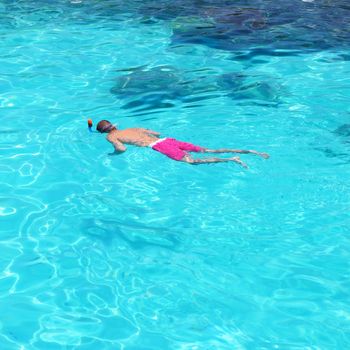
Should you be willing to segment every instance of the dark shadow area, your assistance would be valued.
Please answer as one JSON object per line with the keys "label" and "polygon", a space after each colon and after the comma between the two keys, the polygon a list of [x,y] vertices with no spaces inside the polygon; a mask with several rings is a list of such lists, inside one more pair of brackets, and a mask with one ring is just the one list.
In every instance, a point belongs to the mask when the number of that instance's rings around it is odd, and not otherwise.
{"label": "dark shadow area", "polygon": [[115,22],[115,30],[119,30],[118,22],[127,21],[131,24],[153,25],[158,23],[167,24],[172,28],[172,44],[200,44],[217,49],[226,50],[238,55],[238,51],[247,51],[251,52],[240,57],[242,59],[249,59],[257,55],[271,55],[280,54],[277,50],[287,50],[282,54],[287,55],[331,49],[336,50],[343,50],[350,47],[350,3],[346,0],[295,0],[291,1],[281,0],[231,0],[227,1],[213,0],[150,0],[146,1],[136,0],[122,2],[115,0],[93,0],[88,2],[76,0],[54,2],[47,0],[33,1],[21,1],[5,0],[0,7],[0,25],[15,29],[23,23],[17,19],[29,17],[36,20],[38,25],[42,22],[61,23],[73,22],[82,24],[88,24],[101,22],[108,20],[110,28]]}
{"label": "dark shadow area", "polygon": [[337,158],[346,162],[347,164],[350,160],[350,124],[343,124],[336,129],[332,132],[336,137],[337,143],[333,146],[320,147],[316,148],[319,151],[323,152],[327,157],[332,158]]}
{"label": "dark shadow area", "polygon": [[116,78],[115,86],[110,90],[112,94],[125,101],[125,103],[122,108],[135,110],[139,112],[149,110],[174,107],[178,102],[186,104],[215,98],[221,96],[226,96],[234,100],[249,100],[260,101],[267,105],[275,105],[280,103],[280,97],[282,90],[281,86],[270,77],[257,76],[233,72],[225,74],[214,74],[205,70],[191,71],[182,71],[170,66],[160,66],[151,68],[143,67],[128,71],[128,74],[123,74]]}
{"label": "dark shadow area", "polygon": [[115,240],[121,240],[128,244],[132,249],[139,250],[155,247],[158,248],[168,249],[172,251],[175,251],[181,243],[173,232],[163,227],[156,227],[145,225],[135,222],[131,222],[128,220],[125,222],[109,219],[108,220],[100,219],[97,221],[93,219],[86,219],[81,225],[81,229],[86,236],[90,237],[94,240],[97,239],[108,246]]}
{"label": "dark shadow area", "polygon": [[[256,55],[292,55],[301,52],[316,51],[328,49],[342,49],[350,47],[350,27],[349,23],[350,7],[346,0],[330,1],[326,0],[314,1],[287,1],[283,0],[271,1],[177,1],[176,6],[166,1],[156,4],[148,1],[139,10],[143,15],[169,21],[173,30],[172,44],[176,45],[183,44],[200,44],[215,48],[234,52],[241,50],[252,50],[250,54],[241,57],[241,59],[249,59]],[[288,50],[282,53],[275,50]]]}
{"label": "dark shadow area", "polygon": [[350,143],[350,124],[343,124],[334,131],[334,135],[335,134],[338,136],[345,138],[348,138],[344,141],[347,143]]}

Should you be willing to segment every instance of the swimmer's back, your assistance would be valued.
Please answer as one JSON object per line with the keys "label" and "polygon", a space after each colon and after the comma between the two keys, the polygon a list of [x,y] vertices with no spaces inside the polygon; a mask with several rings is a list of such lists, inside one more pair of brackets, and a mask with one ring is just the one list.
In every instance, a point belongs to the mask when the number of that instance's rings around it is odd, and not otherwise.
{"label": "swimmer's back", "polygon": [[108,134],[107,139],[111,142],[116,142],[118,141],[123,143],[128,144],[134,145],[142,147],[146,147],[157,140],[159,140],[157,136],[149,134],[146,129],[140,128],[130,128],[122,130],[113,130]]}

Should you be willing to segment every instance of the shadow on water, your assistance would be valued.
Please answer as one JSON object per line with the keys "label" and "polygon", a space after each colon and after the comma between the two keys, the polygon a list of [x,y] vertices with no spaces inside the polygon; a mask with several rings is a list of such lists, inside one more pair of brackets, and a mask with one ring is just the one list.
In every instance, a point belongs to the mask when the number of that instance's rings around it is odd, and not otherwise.
{"label": "shadow on water", "polygon": [[170,100],[180,98],[188,93],[185,82],[181,82],[181,74],[175,68],[164,66],[152,68],[147,70],[137,69],[133,71],[128,75],[124,75],[116,79],[116,85],[111,89],[111,93],[116,95],[120,98],[125,98],[142,95],[142,101],[139,101],[140,104],[155,103],[165,100]]}
{"label": "shadow on water", "polygon": [[[316,149],[324,153],[327,157],[332,158],[338,158],[343,160],[348,163],[350,160],[350,124],[343,124],[336,129],[332,132],[338,139],[334,141],[338,141],[333,147],[329,146],[325,147],[317,147]],[[340,140],[340,145],[338,144]]]}
{"label": "shadow on water", "polygon": [[248,100],[261,101],[267,105],[276,105],[280,101],[281,88],[279,84],[269,77],[248,75],[235,72],[224,74],[214,74],[206,70],[188,71],[181,71],[171,66],[161,66],[150,68],[143,67],[128,71],[128,74],[124,74],[116,78],[115,86],[110,91],[121,100],[125,100],[124,109],[133,109],[139,112],[144,111],[162,108],[170,108],[174,106],[179,102],[186,104],[210,99],[222,96],[226,96],[235,100]]}
{"label": "shadow on water", "polygon": [[121,240],[128,244],[133,249],[137,250],[154,247],[158,248],[169,249],[173,251],[182,243],[176,238],[176,235],[166,228],[143,225],[137,222],[133,222],[129,219],[124,222],[117,220],[107,219],[109,220],[101,219],[96,220],[94,219],[85,219],[81,225],[82,232],[86,235],[94,239],[97,239],[103,242],[104,244],[109,245],[116,239]]}
{"label": "shadow on water", "polygon": [[271,79],[271,78],[237,73],[229,73],[218,76],[217,81],[219,87],[223,89],[226,94],[233,99],[238,100],[246,100],[262,101],[271,105],[276,105],[280,102],[280,98],[283,90],[281,85]]}
{"label": "shadow on water", "polygon": [[1,130],[0,128],[0,135],[5,134],[3,135],[12,134],[18,134],[19,132],[19,130],[11,129],[5,130]]}
{"label": "shadow on water", "polygon": [[343,124],[334,131],[334,133],[338,136],[344,137],[347,138],[345,142],[348,143],[350,143],[350,124]]}

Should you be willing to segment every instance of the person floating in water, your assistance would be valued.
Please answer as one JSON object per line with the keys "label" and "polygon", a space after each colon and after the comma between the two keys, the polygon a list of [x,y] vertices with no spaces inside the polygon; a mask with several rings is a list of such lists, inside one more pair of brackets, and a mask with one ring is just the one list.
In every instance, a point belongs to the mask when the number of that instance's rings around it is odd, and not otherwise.
{"label": "person floating in water", "polygon": [[[196,159],[192,158],[189,152],[206,153],[210,153],[214,154],[219,153],[229,153],[252,154],[260,156],[266,159],[270,156],[266,153],[262,153],[252,150],[226,149],[210,149],[197,146],[190,143],[179,141],[173,138],[160,138],[160,133],[152,130],[141,128],[131,128],[120,130],[113,124],[106,120],[101,120],[97,125],[96,129],[101,133],[107,133],[107,140],[114,146],[115,154],[124,153],[126,150],[125,144],[135,145],[141,147],[149,147],[161,153],[174,160],[184,162],[195,165],[202,164],[225,162],[231,161],[237,163],[246,168],[248,166],[238,157],[222,158],[210,157],[212,158]],[[93,124],[89,124],[89,128]]]}

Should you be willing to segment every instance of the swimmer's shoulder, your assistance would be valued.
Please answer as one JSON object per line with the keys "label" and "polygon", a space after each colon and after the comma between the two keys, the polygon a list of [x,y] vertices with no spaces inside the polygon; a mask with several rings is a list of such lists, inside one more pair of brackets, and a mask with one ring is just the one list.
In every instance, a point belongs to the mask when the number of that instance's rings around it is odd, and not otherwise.
{"label": "swimmer's shoulder", "polygon": [[112,143],[115,142],[119,141],[118,133],[109,133],[106,137],[107,140]]}

